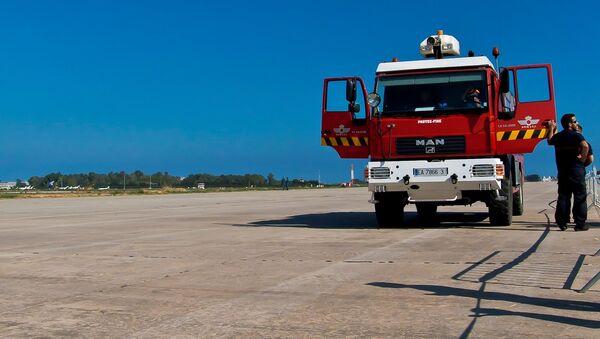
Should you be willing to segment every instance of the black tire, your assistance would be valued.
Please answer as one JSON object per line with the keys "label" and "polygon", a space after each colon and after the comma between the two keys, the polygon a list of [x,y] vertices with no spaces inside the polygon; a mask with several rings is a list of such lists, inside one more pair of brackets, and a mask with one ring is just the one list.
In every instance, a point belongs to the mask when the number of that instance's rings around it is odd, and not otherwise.
{"label": "black tire", "polygon": [[421,222],[430,223],[434,222],[438,219],[436,218],[437,208],[437,204],[433,203],[416,203],[417,214],[419,219]]}
{"label": "black tire", "polygon": [[375,204],[375,211],[378,224],[380,228],[400,227],[404,225],[404,211],[405,203],[399,194],[395,193],[376,193],[375,196],[376,203]]}
{"label": "black tire", "polygon": [[513,210],[512,176],[511,173],[510,166],[506,166],[505,172],[507,173],[501,184],[501,188],[499,191],[500,195],[500,199],[498,199],[494,196],[491,197],[488,207],[489,211],[489,220],[491,225],[496,226],[510,226],[512,222]]}
{"label": "black tire", "polygon": [[523,185],[520,185],[519,190],[513,194],[513,216],[519,216],[523,215],[524,211],[523,198]]}

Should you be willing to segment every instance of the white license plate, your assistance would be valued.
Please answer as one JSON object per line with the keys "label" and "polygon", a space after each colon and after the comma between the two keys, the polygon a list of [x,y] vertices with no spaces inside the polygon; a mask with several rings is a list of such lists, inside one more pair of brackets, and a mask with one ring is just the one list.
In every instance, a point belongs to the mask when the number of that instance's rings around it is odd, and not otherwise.
{"label": "white license plate", "polygon": [[413,170],[413,174],[416,176],[446,176],[448,173],[448,168],[416,168],[414,169]]}

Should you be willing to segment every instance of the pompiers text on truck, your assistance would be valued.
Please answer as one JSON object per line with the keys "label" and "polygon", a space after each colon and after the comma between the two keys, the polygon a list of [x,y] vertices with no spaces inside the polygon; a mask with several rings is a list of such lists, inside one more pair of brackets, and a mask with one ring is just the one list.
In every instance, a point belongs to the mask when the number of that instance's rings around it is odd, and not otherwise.
{"label": "pompiers text on truck", "polygon": [[[513,215],[523,214],[524,170],[524,154],[532,152],[538,143],[546,137],[547,130],[545,122],[556,118],[551,65],[547,64],[505,67],[498,72],[488,58],[469,52],[469,57],[460,57],[459,40],[440,31],[421,42],[420,51],[426,60],[385,62],[378,65],[375,76],[374,92],[368,94],[363,80],[358,77],[341,77],[324,79],[321,144],[335,149],[341,158],[369,158],[365,172],[380,227],[402,226],[404,217],[404,209],[407,204],[415,204],[420,220],[432,220],[440,205],[469,205],[479,201],[487,205],[491,225],[511,225]],[[497,62],[500,50],[493,48],[493,55]]]}

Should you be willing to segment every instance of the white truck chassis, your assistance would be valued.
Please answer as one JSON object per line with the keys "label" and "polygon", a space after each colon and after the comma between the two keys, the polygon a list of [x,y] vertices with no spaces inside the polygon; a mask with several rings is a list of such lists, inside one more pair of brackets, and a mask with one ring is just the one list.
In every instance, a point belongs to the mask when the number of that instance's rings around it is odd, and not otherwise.
{"label": "white truck chassis", "polygon": [[499,158],[482,158],[431,160],[375,161],[368,162],[368,186],[373,195],[371,202],[375,204],[376,215],[379,223],[382,227],[403,225],[404,205],[415,203],[419,217],[425,221],[430,221],[435,218],[437,206],[448,205],[471,204],[478,201],[484,202],[489,208],[490,224],[495,225],[510,225],[513,216],[522,214],[522,190],[513,191],[512,178],[516,168],[513,156],[503,160]]}
{"label": "white truck chassis", "polygon": [[408,202],[449,202],[463,199],[463,191],[492,191],[501,189],[501,181],[504,176],[504,166],[501,160],[497,158],[479,158],[477,159],[457,159],[430,161],[423,160],[409,161],[372,161],[368,163],[368,185],[369,191],[378,193],[389,192],[408,192]]}

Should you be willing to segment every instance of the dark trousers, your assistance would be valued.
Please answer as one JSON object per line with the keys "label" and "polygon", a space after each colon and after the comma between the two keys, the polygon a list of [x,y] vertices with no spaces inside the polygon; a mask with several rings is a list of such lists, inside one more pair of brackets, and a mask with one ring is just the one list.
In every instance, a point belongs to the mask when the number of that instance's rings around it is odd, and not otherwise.
{"label": "dark trousers", "polygon": [[570,180],[566,177],[564,181],[559,178],[558,185],[558,197],[555,214],[556,223],[560,225],[566,225],[569,221],[571,205],[571,196],[573,196],[573,203],[572,212],[574,221],[577,227],[584,227],[587,217],[587,203],[586,199],[587,195],[585,181],[583,180]]}

